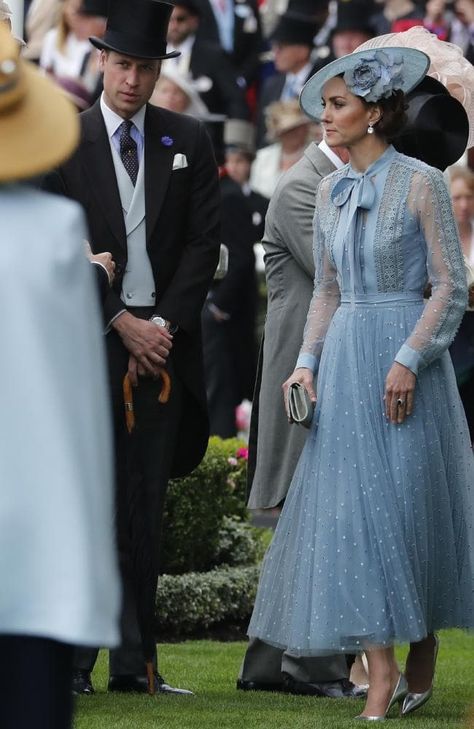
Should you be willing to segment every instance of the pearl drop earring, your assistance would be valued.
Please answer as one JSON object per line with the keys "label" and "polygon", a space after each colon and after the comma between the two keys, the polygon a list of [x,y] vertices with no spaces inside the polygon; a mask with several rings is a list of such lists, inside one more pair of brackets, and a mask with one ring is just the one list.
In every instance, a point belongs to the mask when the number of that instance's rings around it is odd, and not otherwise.
{"label": "pearl drop earring", "polygon": [[373,134],[374,132],[373,123],[369,123],[369,125],[367,131],[368,134]]}

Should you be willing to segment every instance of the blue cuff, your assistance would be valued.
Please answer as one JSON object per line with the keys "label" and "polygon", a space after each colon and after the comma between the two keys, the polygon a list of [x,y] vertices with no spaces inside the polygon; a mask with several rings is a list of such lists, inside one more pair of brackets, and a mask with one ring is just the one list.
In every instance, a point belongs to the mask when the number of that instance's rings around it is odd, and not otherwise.
{"label": "blue cuff", "polygon": [[395,357],[395,361],[403,365],[412,371],[416,376],[418,373],[419,366],[423,366],[423,360],[422,356],[418,352],[407,345],[403,344]]}
{"label": "blue cuff", "polygon": [[306,353],[301,353],[298,357],[296,364],[296,368],[302,367],[310,369],[314,374],[317,370],[319,365],[319,359],[313,355]]}

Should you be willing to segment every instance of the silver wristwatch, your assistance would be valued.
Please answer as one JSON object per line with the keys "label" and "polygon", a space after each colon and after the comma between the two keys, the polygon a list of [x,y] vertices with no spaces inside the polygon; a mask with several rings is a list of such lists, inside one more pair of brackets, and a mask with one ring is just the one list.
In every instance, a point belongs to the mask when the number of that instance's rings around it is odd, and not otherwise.
{"label": "silver wristwatch", "polygon": [[150,319],[150,321],[156,325],[166,329],[168,332],[169,330],[169,323],[162,317],[158,315],[153,315]]}

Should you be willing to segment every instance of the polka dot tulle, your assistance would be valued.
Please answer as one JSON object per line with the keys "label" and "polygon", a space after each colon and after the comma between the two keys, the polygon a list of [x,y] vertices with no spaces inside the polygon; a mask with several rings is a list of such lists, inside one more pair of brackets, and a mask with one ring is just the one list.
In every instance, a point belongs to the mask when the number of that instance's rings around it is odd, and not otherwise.
{"label": "polka dot tulle", "polygon": [[[358,276],[351,275],[344,251],[344,213],[337,219],[329,208],[319,213],[337,222],[331,252],[316,250],[317,276],[327,267],[310,309],[302,353],[316,364],[318,398],[313,424],[295,473],[272,544],[265,558],[249,635],[302,655],[360,651],[365,648],[420,640],[431,631],[447,627],[474,628],[474,465],[467,427],[447,347],[462,315],[462,285],[457,285],[457,264],[462,260],[457,239],[446,241],[452,230],[449,209],[432,208],[433,186],[415,162],[411,170],[427,193],[409,210],[390,188],[390,172],[394,161],[407,159],[393,153],[374,175],[376,193],[375,206],[356,221]],[[387,422],[384,412],[383,394],[386,375],[404,345],[413,354],[418,371],[413,414],[400,426]],[[388,263],[378,246],[386,246],[389,235],[403,265],[388,250],[397,269],[388,276]],[[383,240],[373,240],[379,216],[391,212]],[[435,282],[433,298],[426,306],[421,294],[428,276]],[[404,286],[398,291],[381,289],[381,282],[401,280]],[[438,235],[429,218],[444,216],[442,232]],[[393,213],[393,206],[404,214],[400,225]],[[328,240],[327,233],[315,244],[324,247]]]}

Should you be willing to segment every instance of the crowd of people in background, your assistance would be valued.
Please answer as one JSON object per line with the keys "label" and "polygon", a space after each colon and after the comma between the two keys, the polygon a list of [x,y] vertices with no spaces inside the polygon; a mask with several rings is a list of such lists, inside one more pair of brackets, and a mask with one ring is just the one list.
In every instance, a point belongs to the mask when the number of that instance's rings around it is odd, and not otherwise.
{"label": "crowd of people in background", "polygon": [[[470,0],[383,0],[175,0],[167,35],[168,51],[180,51],[180,56],[163,60],[161,74],[151,99],[153,104],[198,118],[206,124],[220,168],[223,197],[222,220],[226,221],[222,242],[233,250],[229,263],[231,275],[227,281],[216,281],[209,294],[205,315],[205,329],[209,332],[208,351],[212,353],[218,333],[221,365],[210,354],[206,377],[213,433],[223,436],[236,434],[234,411],[243,397],[251,400],[256,370],[258,291],[253,246],[262,237],[265,208],[281,175],[301,158],[309,142],[321,142],[321,129],[300,111],[297,100],[305,82],[324,65],[351,52],[377,35],[401,32],[421,25],[439,38],[457,44],[467,60],[474,60],[474,9]],[[105,30],[108,0],[33,0],[25,3],[23,56],[37,63],[61,87],[81,112],[91,106],[102,92],[102,75],[98,63],[98,52],[88,40],[90,36],[101,37]],[[232,164],[227,164],[229,152],[248,161],[248,177],[243,180],[234,176]],[[245,342],[236,365],[233,345],[243,334]],[[4,1],[0,5],[0,16],[8,23],[12,14]],[[232,230],[248,230],[236,247]],[[212,396],[218,390],[226,393],[227,406]],[[258,260],[261,249],[255,248]]]}

